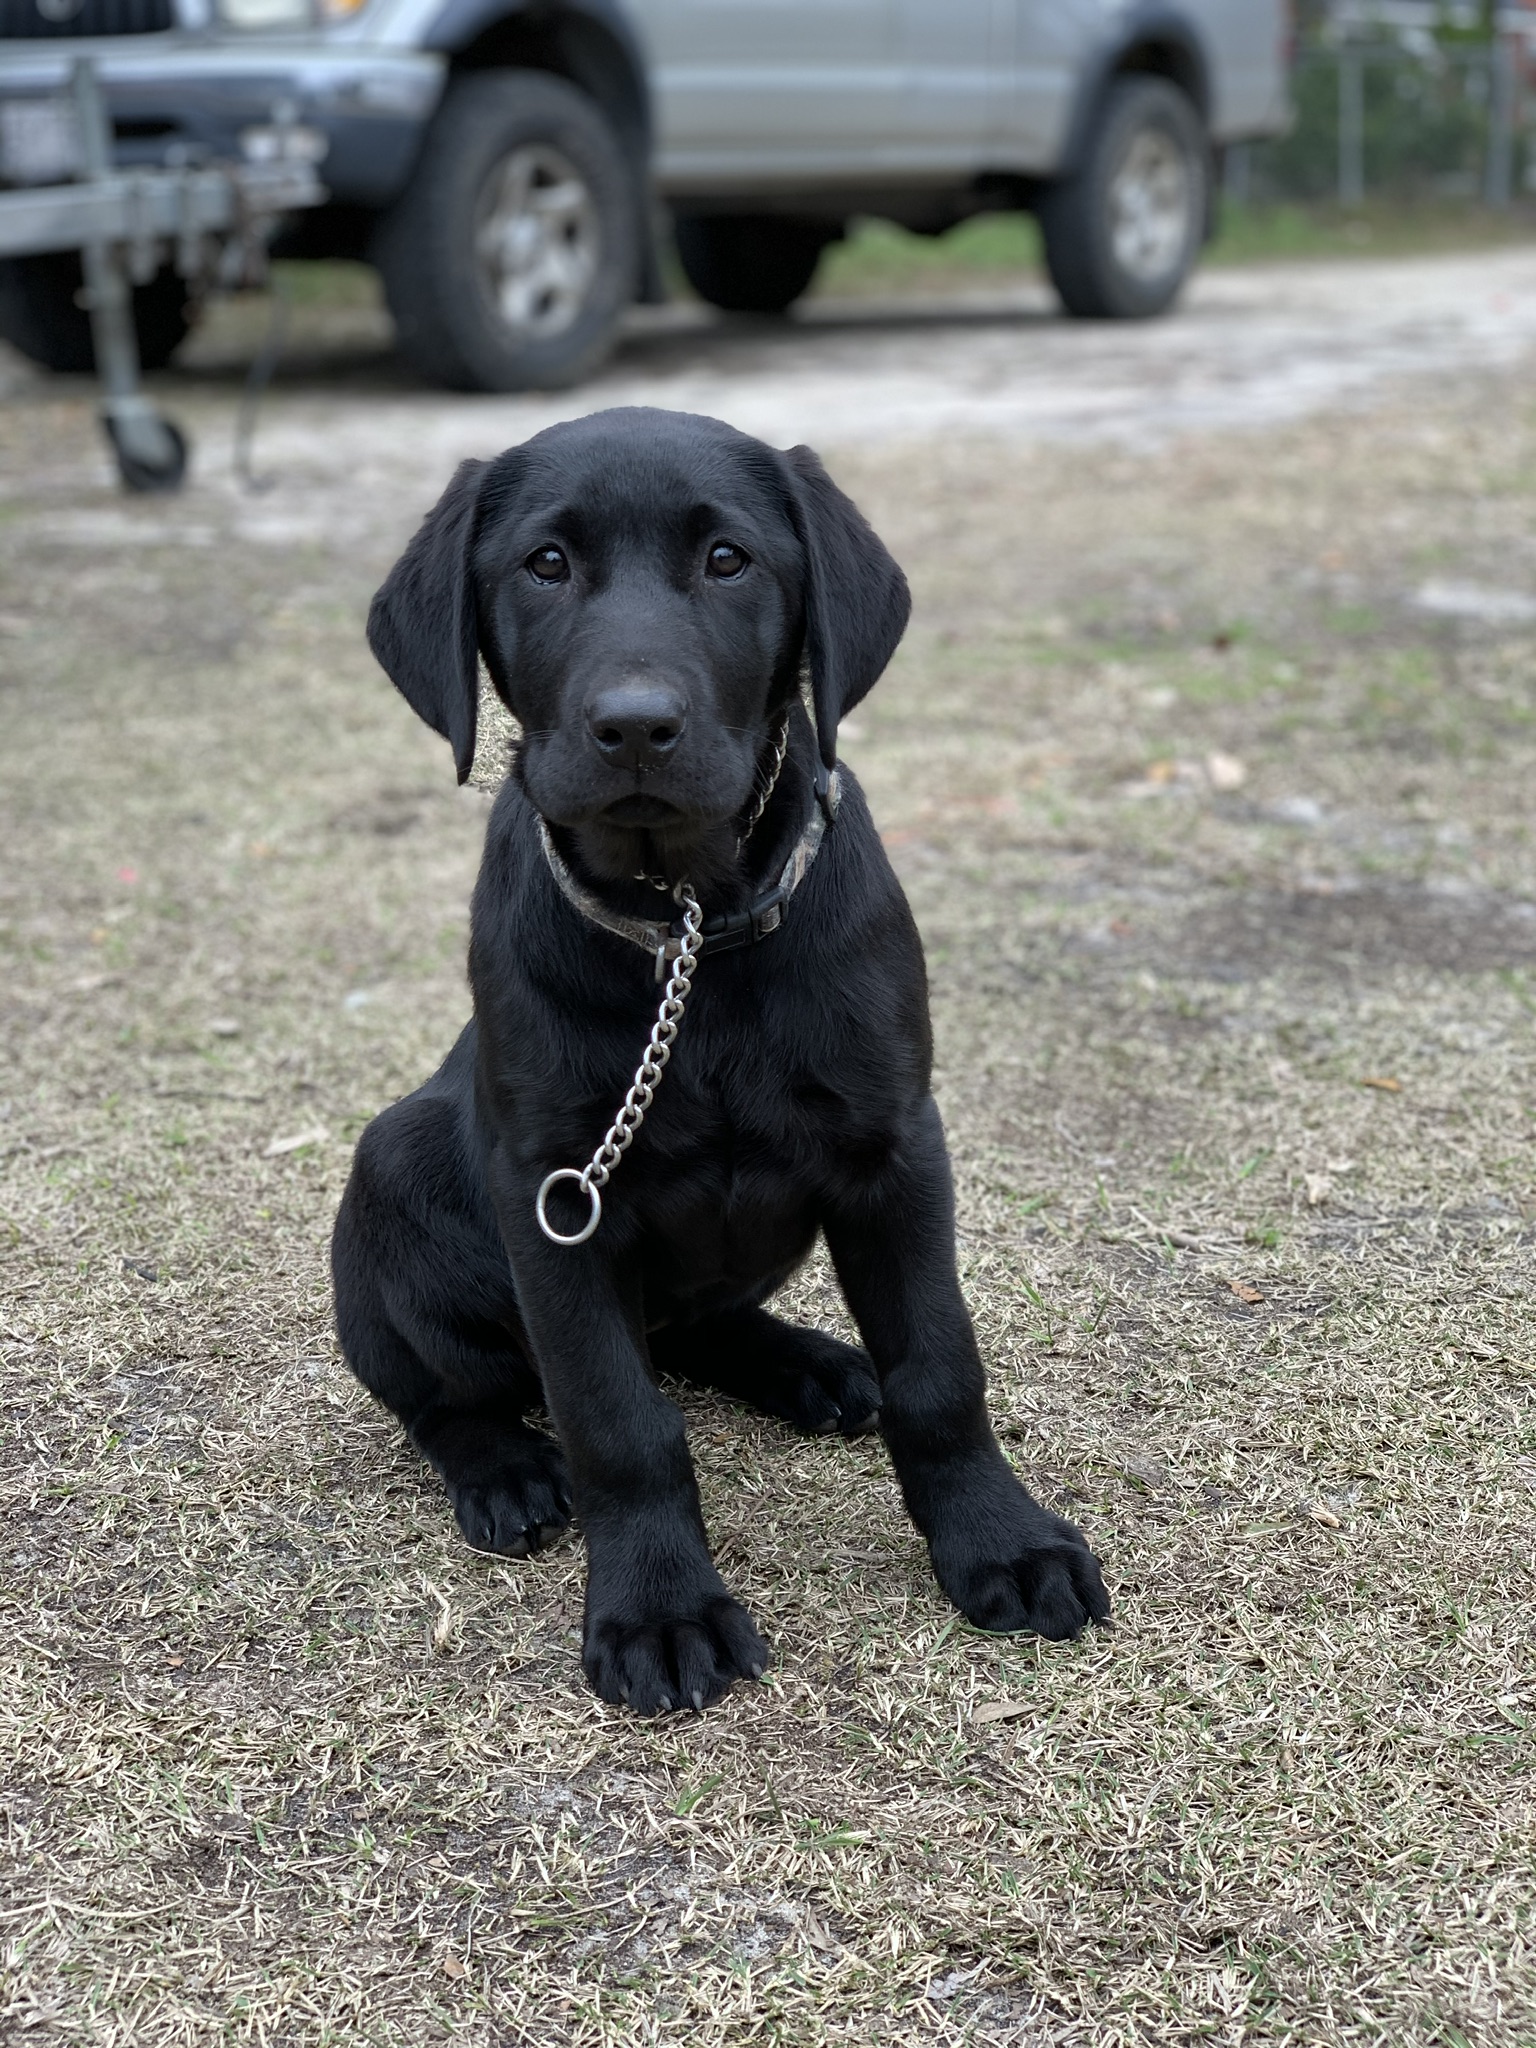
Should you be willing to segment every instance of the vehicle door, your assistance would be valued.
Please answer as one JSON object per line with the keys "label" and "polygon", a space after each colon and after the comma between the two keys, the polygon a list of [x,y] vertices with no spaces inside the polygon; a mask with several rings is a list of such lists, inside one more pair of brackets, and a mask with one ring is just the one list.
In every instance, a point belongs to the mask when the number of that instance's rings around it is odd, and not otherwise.
{"label": "vehicle door", "polygon": [[908,62],[908,135],[933,167],[1033,171],[1055,167],[1085,69],[1108,27],[1103,0],[899,0],[904,53]]}
{"label": "vehicle door", "polygon": [[1101,43],[1114,31],[1113,9],[1093,0],[1009,0],[1012,15],[1005,123],[1009,168],[1037,171],[1054,170],[1065,145],[1077,101]]}
{"label": "vehicle door", "polygon": [[990,163],[1006,119],[1009,75],[1013,56],[1013,26],[1019,0],[899,0],[901,44],[906,73],[905,131],[912,164],[939,169],[979,169]]}
{"label": "vehicle door", "polygon": [[631,12],[650,51],[658,138],[657,169],[664,188],[676,190],[742,175],[747,178],[852,173],[887,162],[901,141],[904,113],[897,30],[898,0],[632,0]]}

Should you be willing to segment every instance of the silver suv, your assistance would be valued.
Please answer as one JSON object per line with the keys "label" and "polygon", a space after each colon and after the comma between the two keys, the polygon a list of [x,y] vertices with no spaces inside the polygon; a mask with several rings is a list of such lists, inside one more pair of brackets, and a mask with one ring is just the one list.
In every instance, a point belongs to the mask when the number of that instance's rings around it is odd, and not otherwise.
{"label": "silver suv", "polygon": [[[459,388],[506,390],[567,384],[593,369],[609,348],[626,304],[664,296],[656,240],[665,207],[688,280],[705,300],[738,313],[781,313],[809,288],[822,252],[859,216],[877,216],[933,236],[982,211],[1030,210],[1039,218],[1050,275],[1066,309],[1084,317],[1146,317],[1173,302],[1210,227],[1214,166],[1224,145],[1282,130],[1288,117],[1289,0],[0,0],[0,184],[32,176],[22,141],[38,124],[4,117],[10,102],[59,92],[74,56],[98,59],[122,164],[235,158],[284,127],[320,153],[330,204],[291,223],[280,254],[362,258],[378,266],[404,354],[428,379]],[[0,265],[0,334],[52,368],[88,368],[91,346],[74,257],[29,257]],[[138,293],[136,311],[145,362],[164,362],[185,335],[196,308],[168,258]]]}

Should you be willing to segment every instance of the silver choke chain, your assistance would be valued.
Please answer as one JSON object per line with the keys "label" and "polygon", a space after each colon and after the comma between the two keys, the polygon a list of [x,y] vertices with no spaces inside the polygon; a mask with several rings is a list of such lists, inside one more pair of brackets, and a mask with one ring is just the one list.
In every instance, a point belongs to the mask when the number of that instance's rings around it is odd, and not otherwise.
{"label": "silver choke chain", "polygon": [[[556,1245],[575,1246],[587,1241],[599,1227],[602,1211],[601,1191],[641,1127],[658,1089],[682,1020],[700,954],[703,921],[701,907],[690,883],[685,880],[674,886],[673,897],[683,908],[684,933],[645,1052],[621,1107],[588,1165],[582,1169],[556,1169],[543,1180],[536,1195],[536,1218],[545,1236]],[[547,1217],[547,1199],[554,1185],[572,1179],[589,1198],[590,1214],[582,1230],[564,1235],[554,1228]],[[786,708],[777,736],[769,773],[737,840],[738,855],[760,821],[773,794],[787,754],[791,712]]]}
{"label": "silver choke chain", "polygon": [[[587,1241],[596,1231],[603,1215],[601,1191],[641,1127],[658,1089],[683,1017],[702,944],[703,913],[691,884],[684,880],[674,887],[674,898],[683,908],[684,932],[647,1046],[626,1097],[590,1162],[584,1169],[557,1169],[546,1177],[536,1193],[536,1218],[543,1233],[554,1245],[573,1246]],[[590,1214],[584,1226],[574,1234],[561,1234],[549,1221],[546,1210],[548,1195],[557,1182],[573,1180],[589,1198]]]}

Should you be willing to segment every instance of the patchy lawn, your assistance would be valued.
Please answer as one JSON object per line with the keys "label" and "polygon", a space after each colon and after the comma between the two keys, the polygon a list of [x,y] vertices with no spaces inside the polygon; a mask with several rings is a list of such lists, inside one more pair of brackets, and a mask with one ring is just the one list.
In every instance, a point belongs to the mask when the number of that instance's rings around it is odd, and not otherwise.
{"label": "patchy lawn", "polygon": [[[962,1260],[1006,1446],[1032,1485],[1090,1531],[1117,1597],[1117,1626],[1069,1647],[977,1635],[939,1597],[878,1443],[807,1442],[719,1400],[683,1395],[720,1565],[777,1647],[773,1672],[707,1716],[640,1723],[600,1706],[579,1678],[580,1552],[517,1565],[470,1553],[435,1485],[344,1371],[330,1332],[324,1246],[357,1130],[434,1064],[464,1016],[464,918],[485,808],[372,667],[360,633],[365,600],[420,504],[381,504],[372,542],[296,538],[218,491],[128,505],[98,481],[88,405],[74,386],[1,414],[0,1349],[4,1369],[3,2038],[81,2044],[674,2044],[1509,2044],[1536,2040],[1531,1252],[1536,984],[1536,620],[1487,593],[1536,594],[1536,410],[1527,384],[1491,382],[1300,427],[1146,454],[972,446],[827,452],[912,573],[917,621],[890,674],[845,735],[923,923],[960,1199]],[[790,1290],[793,1311],[840,1319],[819,1269]]]}

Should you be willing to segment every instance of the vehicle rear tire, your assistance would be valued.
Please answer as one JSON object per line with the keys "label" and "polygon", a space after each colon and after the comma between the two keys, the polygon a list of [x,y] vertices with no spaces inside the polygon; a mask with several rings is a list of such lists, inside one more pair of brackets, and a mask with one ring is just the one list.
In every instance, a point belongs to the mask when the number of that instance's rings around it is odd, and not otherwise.
{"label": "vehicle rear tire", "polygon": [[726,311],[763,314],[781,314],[809,288],[826,245],[839,238],[839,228],[828,222],[779,215],[678,215],[675,220],[675,238],[680,261],[690,284],[702,299]]}
{"label": "vehicle rear tire", "polygon": [[452,84],[430,129],[407,191],[381,222],[373,247],[401,352],[420,375],[450,388],[498,391],[560,388],[593,371],[610,350],[622,312],[635,294],[639,253],[635,181],[622,147],[594,101],[561,79],[537,72],[501,70],[464,75]]}
{"label": "vehicle rear tire", "polygon": [[1165,78],[1135,76],[1116,79],[1107,94],[1078,173],[1048,188],[1037,206],[1048,271],[1065,309],[1076,317],[1145,318],[1166,310],[1175,300],[1193,268],[1204,237],[1211,179],[1209,142],[1196,109],[1185,94]]}
{"label": "vehicle rear tire", "polygon": [[[52,252],[0,260],[0,336],[37,364],[57,373],[94,374],[96,363],[89,314],[77,302],[83,284],[79,253]],[[134,288],[132,304],[141,368],[150,372],[164,367],[191,330],[197,314],[185,282],[174,269],[166,267],[147,283]]]}

